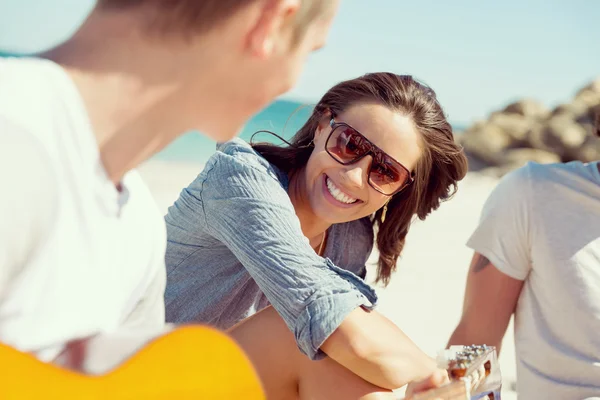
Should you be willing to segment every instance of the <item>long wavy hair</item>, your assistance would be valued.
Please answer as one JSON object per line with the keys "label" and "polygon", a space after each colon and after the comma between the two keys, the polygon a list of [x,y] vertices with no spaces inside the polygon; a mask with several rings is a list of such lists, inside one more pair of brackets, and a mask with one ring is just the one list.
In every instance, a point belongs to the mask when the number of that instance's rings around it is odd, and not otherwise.
{"label": "long wavy hair", "polygon": [[468,162],[461,147],[455,143],[452,128],[446,118],[433,90],[409,76],[390,73],[371,73],[355,79],[342,82],[331,88],[318,102],[308,120],[290,141],[287,147],[264,143],[253,144],[253,148],[262,155],[265,159],[290,175],[304,168],[313,150],[312,142],[319,123],[331,113],[338,115],[354,104],[364,102],[376,102],[410,117],[420,133],[422,154],[414,170],[414,183],[392,197],[389,202],[385,223],[381,223],[382,208],[375,212],[371,218],[374,228],[377,228],[376,245],[379,251],[379,257],[376,281],[387,285],[392,274],[396,269],[397,261],[403,249],[409,228],[415,215],[422,220],[456,192],[458,182],[465,176],[468,169]]}

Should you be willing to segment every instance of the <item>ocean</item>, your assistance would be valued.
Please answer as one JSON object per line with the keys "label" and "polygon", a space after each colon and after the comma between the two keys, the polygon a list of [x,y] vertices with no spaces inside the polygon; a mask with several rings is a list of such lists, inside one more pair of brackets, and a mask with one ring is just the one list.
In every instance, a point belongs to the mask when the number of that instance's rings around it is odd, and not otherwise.
{"label": "ocean", "polygon": [[[244,140],[249,141],[254,133],[263,130],[268,130],[286,139],[290,139],[305,122],[311,114],[314,104],[304,103],[287,100],[276,100],[249,120],[244,127],[240,135]],[[215,151],[216,142],[197,132],[193,131],[183,135],[152,158],[156,160],[204,164]],[[269,141],[280,144],[278,139],[265,133],[260,133],[255,136],[254,141]],[[453,125],[455,132],[462,130],[462,126]]]}
{"label": "ocean", "polygon": [[[249,142],[254,133],[263,130],[268,130],[286,139],[290,139],[305,122],[311,114],[314,104],[302,103],[285,100],[276,100],[248,121],[241,132],[240,137]],[[191,131],[183,135],[153,157],[154,160],[183,162],[190,163],[205,163],[211,155],[215,152],[216,142],[196,131]],[[260,133],[254,137],[254,141],[266,141],[281,144],[281,141],[271,135]]]}

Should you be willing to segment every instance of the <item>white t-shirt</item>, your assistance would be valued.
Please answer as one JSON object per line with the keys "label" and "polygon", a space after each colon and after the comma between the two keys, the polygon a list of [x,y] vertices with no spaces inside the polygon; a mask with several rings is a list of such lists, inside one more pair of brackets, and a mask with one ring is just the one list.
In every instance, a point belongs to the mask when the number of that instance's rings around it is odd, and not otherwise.
{"label": "white t-shirt", "polygon": [[564,164],[543,165],[531,163],[505,177],[493,192],[484,207],[480,224],[468,242],[469,247],[484,255],[502,272],[513,278],[525,281],[517,306],[515,317],[515,345],[517,361],[517,388],[520,399],[579,399],[600,395],[600,174],[597,163],[572,162]]}
{"label": "white t-shirt", "polygon": [[100,159],[98,147],[79,93],[67,74],[55,63],[38,59],[0,59],[0,241],[0,341],[27,352],[31,352],[44,361],[54,360],[69,340],[105,333],[158,330],[164,325],[164,301],[165,270],[164,261],[166,234],[163,218],[149,191],[136,172],[128,172],[122,180],[122,190],[118,191],[107,176]]}

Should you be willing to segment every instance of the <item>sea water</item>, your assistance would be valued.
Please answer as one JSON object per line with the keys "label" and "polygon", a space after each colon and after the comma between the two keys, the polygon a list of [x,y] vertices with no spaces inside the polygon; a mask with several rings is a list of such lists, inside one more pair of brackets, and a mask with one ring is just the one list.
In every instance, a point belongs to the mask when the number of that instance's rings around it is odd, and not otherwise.
{"label": "sea water", "polygon": [[[263,142],[267,141],[279,144],[283,144],[279,139],[264,132],[256,133],[264,130],[272,132],[288,140],[296,133],[306,121],[312,112],[314,104],[297,102],[286,100],[276,100],[249,120],[241,131],[240,137],[249,142],[254,133],[258,134],[254,135],[254,142]],[[215,151],[216,142],[195,131],[184,134],[159,153],[155,155],[153,159],[165,161],[173,161],[190,163],[200,163],[204,164]]]}

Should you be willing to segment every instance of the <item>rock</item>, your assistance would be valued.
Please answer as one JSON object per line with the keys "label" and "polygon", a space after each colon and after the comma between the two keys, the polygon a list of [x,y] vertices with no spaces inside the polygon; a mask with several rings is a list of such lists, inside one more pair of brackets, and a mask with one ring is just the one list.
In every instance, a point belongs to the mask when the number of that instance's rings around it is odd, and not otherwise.
{"label": "rock", "polygon": [[[583,125],[595,126],[596,122],[596,118],[600,115],[600,103],[596,105],[589,108],[588,108],[587,112],[583,114],[576,119],[576,122]],[[590,132],[594,130],[590,129]]]}
{"label": "rock", "polygon": [[503,164],[508,165],[514,168],[518,168],[524,165],[529,161],[533,161],[542,164],[556,163],[561,162],[561,158],[555,153],[539,149],[527,148],[522,148],[518,149],[513,149],[506,152],[503,158]]}
{"label": "rock", "polygon": [[587,92],[591,92],[600,93],[600,77],[598,78],[582,88],[577,92],[575,96],[576,98],[582,94],[583,93]]}
{"label": "rock", "polygon": [[509,166],[496,166],[494,167],[488,167],[478,172],[482,174],[482,175],[487,176],[494,178],[500,178],[504,175],[511,171],[513,169]]}
{"label": "rock", "polygon": [[494,113],[490,118],[489,123],[502,129],[513,141],[512,146],[521,146],[527,143],[529,134],[532,129],[540,124],[539,122],[530,120],[523,116],[518,114],[512,114]]}
{"label": "rock", "polygon": [[581,103],[590,107],[600,104],[600,92],[585,91],[576,96],[573,102]]}
{"label": "rock", "polygon": [[502,113],[507,114],[515,114],[534,119],[541,119],[547,117],[549,113],[549,111],[546,106],[542,103],[533,99],[524,99],[508,105],[502,111]]}
{"label": "rock", "polygon": [[587,113],[590,106],[588,104],[581,101],[573,101],[575,102],[564,104],[559,105],[555,108],[554,108],[550,114],[550,118],[557,116],[561,116],[566,115],[573,119],[576,119]]}
{"label": "rock", "polygon": [[464,148],[469,157],[471,169],[477,166],[485,175],[501,176],[513,169],[521,167],[529,160],[544,164],[577,160],[587,162],[600,160],[600,132],[597,127],[596,116],[600,114],[600,78],[579,90],[570,102],[558,105],[551,112],[541,103],[531,99],[524,99],[508,105],[502,110],[491,113],[487,120],[478,121],[466,130],[458,141]]}
{"label": "rock", "polygon": [[592,137],[590,136],[584,145],[579,148],[574,150],[571,155],[573,160],[579,160],[585,162],[591,162],[600,160],[600,137]]}
{"label": "rock", "polygon": [[497,166],[492,166],[485,168],[480,171],[483,175],[499,178],[513,170],[524,166],[527,162],[532,161],[542,164],[545,164],[561,162],[561,158],[554,153],[538,149],[524,148],[508,150],[503,156],[502,162]]}
{"label": "rock", "polygon": [[464,135],[462,139],[462,144],[467,151],[483,161],[492,165],[498,164],[501,160],[503,151],[509,147],[512,141],[511,137],[498,126],[488,124],[480,127],[476,130],[469,129]]}
{"label": "rock", "polygon": [[555,153],[562,158],[571,159],[573,156],[573,152],[583,145],[589,135],[586,129],[575,121],[568,114],[560,114],[549,119],[545,125],[540,128],[535,129],[530,133],[529,140],[531,147]]}
{"label": "rock", "polygon": [[551,146],[556,148],[565,147],[570,149],[582,146],[586,140],[587,134],[586,130],[574,120],[568,116],[555,116],[548,121],[545,128],[549,136],[558,141],[557,145]]}

